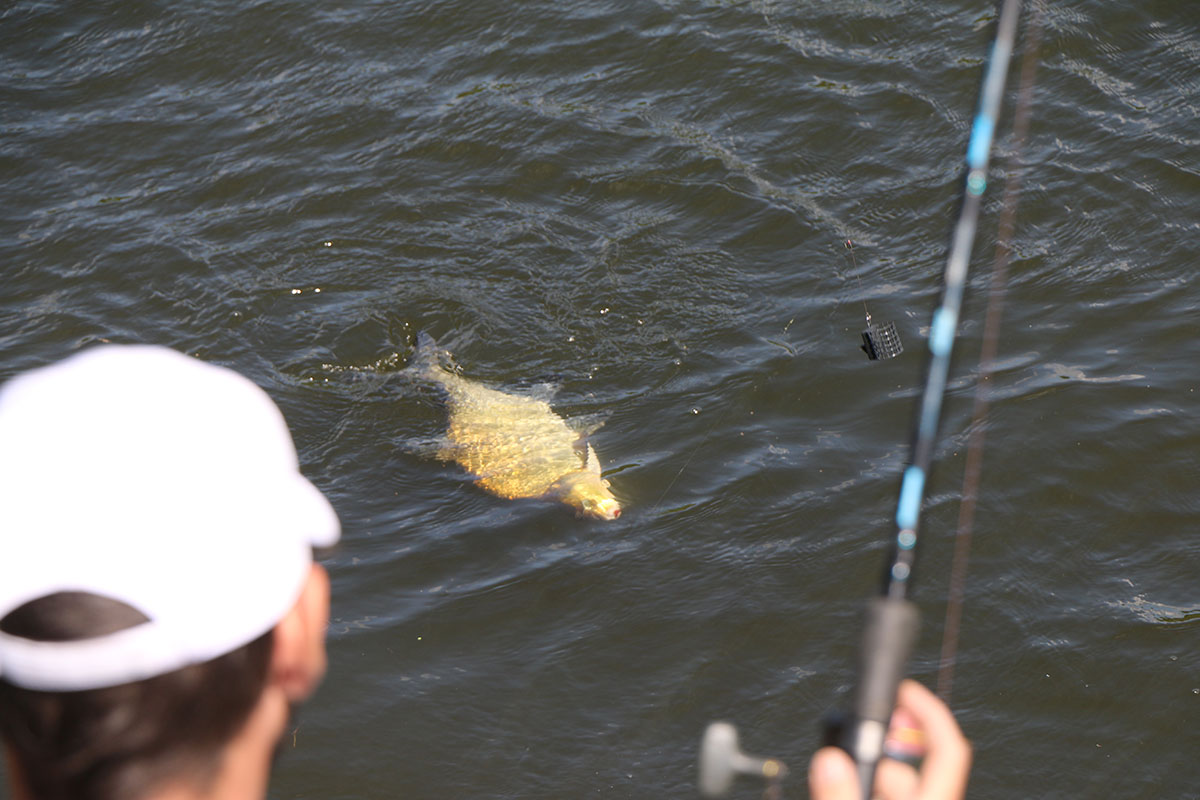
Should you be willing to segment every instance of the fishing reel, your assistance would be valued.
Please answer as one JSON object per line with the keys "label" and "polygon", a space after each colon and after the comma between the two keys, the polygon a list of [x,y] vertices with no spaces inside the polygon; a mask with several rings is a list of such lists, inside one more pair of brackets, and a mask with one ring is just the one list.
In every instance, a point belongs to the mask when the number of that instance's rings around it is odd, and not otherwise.
{"label": "fishing reel", "polygon": [[737,728],[728,722],[712,722],[707,728],[702,740],[699,756],[699,790],[705,798],[719,798],[728,794],[738,774],[762,777],[767,782],[763,795],[764,800],[782,800],[782,781],[788,774],[788,768],[778,759],[760,757],[747,754],[740,749]]}
{"label": "fishing reel", "polygon": [[[860,656],[859,681],[854,694],[853,712],[828,715],[824,721],[824,745],[840,746],[855,760],[864,800],[869,799],[879,761],[885,757],[912,762],[910,753],[889,748],[886,739],[899,684],[916,638],[919,620],[916,605],[902,597],[877,596],[868,601]],[[778,759],[753,756],[740,751],[736,727],[724,721],[709,724],[703,738],[699,758],[699,789],[706,798],[717,798],[726,795],[738,774],[761,776],[767,781],[763,800],[780,800],[782,794],[781,781],[789,771]],[[901,550],[899,563],[906,564],[910,553]],[[900,572],[894,567],[889,574]]]}

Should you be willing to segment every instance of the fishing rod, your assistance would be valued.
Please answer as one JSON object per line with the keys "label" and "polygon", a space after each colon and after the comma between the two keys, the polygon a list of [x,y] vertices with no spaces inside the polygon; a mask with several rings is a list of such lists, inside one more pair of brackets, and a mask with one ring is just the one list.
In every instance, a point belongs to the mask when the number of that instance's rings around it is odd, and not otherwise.
{"label": "fishing rod", "polygon": [[964,199],[954,230],[943,278],[943,296],[930,325],[926,380],[919,409],[909,465],[904,470],[895,517],[896,529],[880,595],[869,601],[860,659],[860,671],[853,716],[842,729],[840,743],[856,761],[864,800],[869,800],[898,690],[918,630],[917,606],[907,599],[915,560],[921,508],[929,474],[972,248],[976,234],[982,198],[987,185],[987,170],[1014,42],[1020,10],[1020,0],[1004,0],[967,149]]}
{"label": "fishing rod", "polygon": [[995,366],[999,340],[999,331],[1007,292],[1006,285],[1023,170],[1022,152],[1029,129],[1044,10],[1043,4],[1033,2],[1026,25],[1018,91],[1013,115],[1011,152],[998,221],[994,260],[983,329],[977,381],[967,445],[954,550],[951,565],[941,656],[937,679],[937,693],[946,704],[950,703],[960,624],[965,591],[966,572],[982,466],[991,381]]}
{"label": "fishing rod", "polygon": [[[987,187],[987,171],[1020,13],[1020,0],[1004,0],[967,147],[963,202],[953,232],[943,276],[943,294],[931,320],[926,373],[908,464],[903,473],[895,517],[895,530],[880,593],[869,600],[861,646],[859,674],[852,714],[829,732],[832,742],[844,748],[856,762],[863,800],[870,800],[878,762],[885,756],[884,743],[898,691],[918,631],[917,606],[908,598],[915,559],[921,510],[932,459],[966,281],[983,195]],[[752,773],[768,778],[768,793],[778,795],[778,780],[785,771],[777,760],[749,757],[738,749],[736,736],[716,722],[706,733],[700,753],[700,790],[711,798],[727,791],[737,773]]]}

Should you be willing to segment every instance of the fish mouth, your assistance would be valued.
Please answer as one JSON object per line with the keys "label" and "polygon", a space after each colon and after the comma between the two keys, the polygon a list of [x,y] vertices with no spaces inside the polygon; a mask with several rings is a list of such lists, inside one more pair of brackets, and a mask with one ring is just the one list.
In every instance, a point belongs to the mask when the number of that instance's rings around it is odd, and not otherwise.
{"label": "fish mouth", "polygon": [[614,504],[612,507],[602,507],[597,511],[601,512],[597,515],[603,519],[608,520],[614,520],[620,517],[622,511],[621,507]]}
{"label": "fish mouth", "polygon": [[606,492],[599,496],[587,490],[579,491],[573,490],[562,498],[567,504],[573,506],[578,516],[606,520],[613,520],[618,518],[622,512],[621,503]]}

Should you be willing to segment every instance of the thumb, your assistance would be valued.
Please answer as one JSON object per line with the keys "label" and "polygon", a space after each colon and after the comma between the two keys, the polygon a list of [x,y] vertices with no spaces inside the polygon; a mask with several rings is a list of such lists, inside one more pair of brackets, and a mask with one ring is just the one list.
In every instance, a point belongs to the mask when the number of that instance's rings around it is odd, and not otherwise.
{"label": "thumb", "polygon": [[811,800],[860,800],[857,772],[850,756],[838,747],[826,747],[817,751],[811,762],[809,772],[809,784]]}

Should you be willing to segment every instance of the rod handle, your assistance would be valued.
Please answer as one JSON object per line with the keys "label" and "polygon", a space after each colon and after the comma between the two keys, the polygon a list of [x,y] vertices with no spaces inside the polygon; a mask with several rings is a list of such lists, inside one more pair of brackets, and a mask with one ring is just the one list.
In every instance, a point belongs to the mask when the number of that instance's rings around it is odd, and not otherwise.
{"label": "rod handle", "polygon": [[842,745],[856,761],[864,800],[869,800],[877,765],[883,754],[883,746],[891,716],[895,707],[899,683],[903,676],[917,635],[919,616],[916,606],[908,600],[882,596],[869,600],[860,665],[860,680],[855,697],[853,722],[846,731]]}

